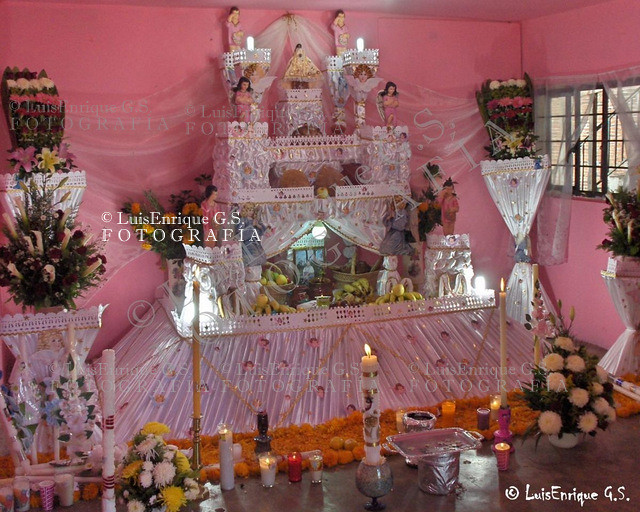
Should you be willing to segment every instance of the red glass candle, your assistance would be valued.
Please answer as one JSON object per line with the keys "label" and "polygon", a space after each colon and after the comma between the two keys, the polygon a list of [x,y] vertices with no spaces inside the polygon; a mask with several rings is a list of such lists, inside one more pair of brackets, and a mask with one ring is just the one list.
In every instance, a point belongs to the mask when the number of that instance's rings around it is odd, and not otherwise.
{"label": "red glass candle", "polygon": [[301,481],[302,477],[302,455],[298,452],[293,452],[288,455],[288,470],[289,482],[293,483]]}

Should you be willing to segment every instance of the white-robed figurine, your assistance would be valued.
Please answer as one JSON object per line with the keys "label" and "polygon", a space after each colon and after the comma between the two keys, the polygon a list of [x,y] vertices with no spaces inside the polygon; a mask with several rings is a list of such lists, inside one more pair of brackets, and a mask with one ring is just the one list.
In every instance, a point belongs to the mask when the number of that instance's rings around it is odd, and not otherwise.
{"label": "white-robed figurine", "polygon": [[242,248],[243,262],[245,267],[260,266],[267,262],[267,258],[265,252],[262,246],[262,236],[267,229],[257,218],[257,210],[255,205],[251,203],[245,203],[240,210],[240,221],[236,227],[236,239],[242,243]]}
{"label": "white-robed figurine", "polygon": [[406,209],[407,203],[403,198],[398,196],[394,198],[390,208],[390,211],[385,220],[385,225],[388,230],[380,246],[379,251],[381,255],[413,255],[414,249],[406,239],[406,232],[410,230],[410,212]]}

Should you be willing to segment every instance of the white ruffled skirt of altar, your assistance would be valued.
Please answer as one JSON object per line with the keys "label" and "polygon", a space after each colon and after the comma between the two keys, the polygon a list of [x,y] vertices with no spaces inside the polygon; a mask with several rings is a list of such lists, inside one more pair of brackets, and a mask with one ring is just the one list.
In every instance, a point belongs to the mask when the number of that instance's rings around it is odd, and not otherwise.
{"label": "white ruffled skirt of altar", "polygon": [[[419,316],[368,323],[354,323],[275,332],[217,336],[202,339],[202,435],[212,435],[220,422],[229,423],[239,432],[255,430],[256,411],[263,409],[269,412],[271,427],[304,423],[317,424],[362,408],[362,401],[359,389],[360,367],[364,344],[369,343],[376,351],[380,363],[379,384],[382,409],[391,409],[415,405],[433,405],[444,399],[486,395],[499,392],[497,373],[499,366],[499,318],[495,307],[437,314],[426,312]],[[146,421],[166,422],[175,437],[187,437],[192,421],[192,356],[190,340],[180,338],[164,309],[157,303],[144,321],[145,328],[133,328],[116,346],[116,442],[128,440]],[[532,337],[521,325],[512,321],[508,328],[510,374],[506,378],[510,390],[531,379]]]}
{"label": "white ruffled skirt of altar", "polygon": [[621,376],[627,373],[637,373],[640,369],[640,333],[637,329],[640,325],[640,277],[628,277],[614,276],[602,274],[616,309],[626,328],[600,361],[599,365],[613,375]]}

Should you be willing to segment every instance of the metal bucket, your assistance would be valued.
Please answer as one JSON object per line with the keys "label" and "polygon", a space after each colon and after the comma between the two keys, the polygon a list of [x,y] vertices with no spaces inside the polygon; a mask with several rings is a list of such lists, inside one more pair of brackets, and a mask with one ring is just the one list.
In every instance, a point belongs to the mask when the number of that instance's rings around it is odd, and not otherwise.
{"label": "metal bucket", "polygon": [[437,495],[446,495],[452,492],[455,488],[458,482],[460,463],[460,452],[455,452],[437,456],[423,457],[417,458],[418,466],[418,476],[419,488],[424,492]]}

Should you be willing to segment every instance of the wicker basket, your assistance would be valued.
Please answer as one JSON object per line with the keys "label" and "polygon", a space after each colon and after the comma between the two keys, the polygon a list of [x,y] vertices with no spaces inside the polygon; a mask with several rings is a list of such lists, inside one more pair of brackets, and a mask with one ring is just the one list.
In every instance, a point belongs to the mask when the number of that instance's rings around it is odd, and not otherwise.
{"label": "wicker basket", "polygon": [[336,284],[339,288],[343,288],[345,284],[349,284],[354,282],[362,278],[367,279],[372,290],[375,290],[379,271],[368,272],[366,273],[354,274],[341,272],[337,270],[333,270],[333,277]]}
{"label": "wicker basket", "polygon": [[[275,300],[281,304],[289,304],[289,298],[292,292],[296,287],[296,283],[290,282],[285,285],[267,285],[262,287],[266,295],[271,299]],[[267,261],[265,265],[281,274],[283,273],[279,266]],[[291,277],[287,276],[289,279],[291,282]]]}

